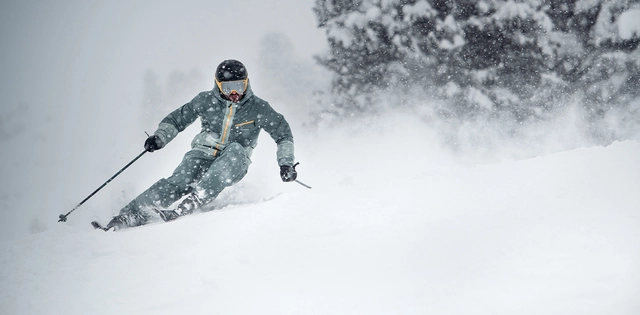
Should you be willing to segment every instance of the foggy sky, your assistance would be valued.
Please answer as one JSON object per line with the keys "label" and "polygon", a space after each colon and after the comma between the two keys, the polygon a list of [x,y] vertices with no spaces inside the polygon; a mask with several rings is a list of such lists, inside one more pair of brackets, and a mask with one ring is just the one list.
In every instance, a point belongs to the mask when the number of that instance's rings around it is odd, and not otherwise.
{"label": "foggy sky", "polygon": [[[107,88],[126,88],[139,83],[142,72],[147,69],[168,72],[174,69],[214,68],[221,58],[236,58],[251,64],[255,59],[259,40],[267,32],[282,32],[289,36],[300,55],[309,56],[324,47],[322,32],[316,29],[314,16],[311,10],[313,1],[278,1],[241,0],[237,1],[118,1],[100,1],[88,3],[84,1],[18,1],[0,4],[2,32],[2,79],[3,99],[11,102],[22,101],[34,89],[56,90],[73,89],[96,89],[108,94],[122,91]],[[63,94],[72,99],[73,90]]]}
{"label": "foggy sky", "polygon": [[[230,58],[242,60],[254,76],[258,70],[260,43],[266,33],[283,33],[292,44],[295,57],[312,62],[312,55],[320,53],[326,44],[322,31],[317,29],[311,0],[262,1],[258,0],[216,1],[67,1],[3,1],[0,5],[0,115],[1,121],[0,162],[0,211],[5,217],[0,228],[0,239],[25,233],[32,225],[37,230],[54,222],[57,215],[68,211],[141,151],[145,131],[152,132],[158,121],[140,122],[139,111],[143,96],[143,79],[145,71],[153,71],[163,82],[171,72],[196,70],[203,74],[203,80],[192,87],[193,94],[212,87],[214,69],[220,61]],[[134,166],[119,178],[120,183],[101,192],[85,207],[110,215],[153,180],[166,176],[167,170],[175,167],[185,149],[180,147],[162,156],[174,158],[167,162],[149,159]],[[129,193],[120,200],[111,200],[122,191]],[[155,172],[148,170],[159,165],[163,168]],[[185,97],[175,107],[191,99]],[[251,83],[260,87],[260,79]]]}

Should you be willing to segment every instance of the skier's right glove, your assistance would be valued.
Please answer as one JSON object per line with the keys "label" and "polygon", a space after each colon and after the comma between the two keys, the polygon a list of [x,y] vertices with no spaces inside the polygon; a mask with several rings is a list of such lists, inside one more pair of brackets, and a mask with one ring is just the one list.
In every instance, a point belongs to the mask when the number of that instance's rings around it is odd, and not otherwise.
{"label": "skier's right glove", "polygon": [[290,166],[286,165],[280,166],[280,175],[283,182],[291,182],[297,179],[297,172],[295,168],[299,163],[294,164],[296,165]]}
{"label": "skier's right glove", "polygon": [[144,144],[144,147],[147,152],[153,152],[160,149],[164,146],[164,144],[160,138],[156,135],[152,135],[147,138]]}

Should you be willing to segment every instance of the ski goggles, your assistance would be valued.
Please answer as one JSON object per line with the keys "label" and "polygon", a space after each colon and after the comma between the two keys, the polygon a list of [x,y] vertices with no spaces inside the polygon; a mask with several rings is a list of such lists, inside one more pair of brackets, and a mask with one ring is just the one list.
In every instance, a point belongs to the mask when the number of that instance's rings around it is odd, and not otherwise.
{"label": "ski goggles", "polygon": [[243,80],[229,81],[225,81],[221,82],[216,79],[216,83],[219,89],[223,94],[228,95],[229,95],[234,92],[234,91],[240,95],[243,95],[247,88],[248,80],[248,78]]}

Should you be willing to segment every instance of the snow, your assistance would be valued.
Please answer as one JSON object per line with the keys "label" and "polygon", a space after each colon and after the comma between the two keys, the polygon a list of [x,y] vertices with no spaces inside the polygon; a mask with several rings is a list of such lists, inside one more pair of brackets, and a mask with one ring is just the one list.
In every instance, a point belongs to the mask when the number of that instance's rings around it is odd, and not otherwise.
{"label": "snow", "polygon": [[372,126],[393,125],[343,138],[344,128],[323,131],[323,137],[299,136],[300,180],[314,187],[310,190],[293,183],[280,183],[252,191],[255,177],[244,183],[243,202],[171,222],[109,233],[92,230],[87,221],[77,225],[59,224],[39,234],[0,243],[0,308],[6,314],[426,314],[637,314],[640,308],[637,297],[640,293],[640,196],[638,192],[640,144],[636,141],[617,142],[607,147],[588,147],[520,160],[506,160],[495,164],[461,165],[455,156],[440,148],[433,137],[425,137],[414,119],[398,115],[391,121],[371,121]]}
{"label": "snow", "polygon": [[479,90],[475,88],[470,88],[469,91],[467,98],[468,97],[470,101],[474,104],[476,104],[482,108],[489,110],[493,108],[495,106],[494,105],[490,98],[485,95]]}
{"label": "snow", "polygon": [[553,24],[548,16],[539,12],[533,11],[530,4],[515,2],[513,0],[509,0],[505,5],[501,6],[498,10],[492,17],[501,27],[503,23],[510,23],[510,21],[516,21],[520,20],[525,21],[532,19],[536,21],[540,29],[546,32],[552,31]]}
{"label": "snow", "polygon": [[619,34],[622,39],[630,39],[634,36],[640,36],[640,8],[639,8],[626,11],[619,16],[618,27]]}
{"label": "snow", "polygon": [[404,17],[404,22],[412,22],[424,17],[431,17],[435,16],[434,10],[428,2],[424,0],[417,0],[414,4],[410,4],[402,6],[402,10]]}
{"label": "snow", "polygon": [[412,4],[404,5],[402,8],[403,13],[406,17],[405,20],[414,20],[417,18],[429,13],[432,13],[433,9],[427,1],[423,0],[419,0]]}
{"label": "snow", "polygon": [[452,40],[447,39],[443,39],[438,45],[441,49],[445,49],[450,50],[462,47],[466,42],[464,38],[460,35],[460,28],[452,15],[448,15],[439,27],[441,30],[455,35],[452,36]]}
{"label": "snow", "polygon": [[[351,45],[353,40],[353,34],[349,31],[335,27],[328,27],[326,31],[327,37],[327,38],[331,38],[335,40],[337,42],[341,42],[343,46],[347,47]],[[327,24],[338,23],[335,19],[333,20],[328,22]]]}
{"label": "snow", "polygon": [[598,0],[580,0],[576,2],[576,11],[579,12],[583,12],[591,9],[598,5],[601,2]]}

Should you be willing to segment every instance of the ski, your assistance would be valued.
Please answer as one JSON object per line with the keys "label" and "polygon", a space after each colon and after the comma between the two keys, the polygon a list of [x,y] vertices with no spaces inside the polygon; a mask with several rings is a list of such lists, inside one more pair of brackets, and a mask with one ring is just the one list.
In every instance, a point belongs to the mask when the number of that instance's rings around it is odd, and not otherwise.
{"label": "ski", "polygon": [[154,208],[152,210],[159,215],[161,219],[165,222],[173,221],[179,217],[180,217],[175,211],[171,210],[161,210]]}
{"label": "ski", "polygon": [[91,224],[95,229],[100,229],[106,231],[110,230],[109,229],[102,226],[99,222],[95,221],[92,221]]}

